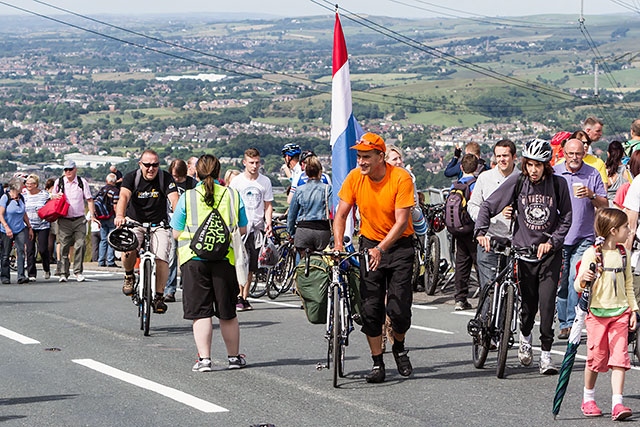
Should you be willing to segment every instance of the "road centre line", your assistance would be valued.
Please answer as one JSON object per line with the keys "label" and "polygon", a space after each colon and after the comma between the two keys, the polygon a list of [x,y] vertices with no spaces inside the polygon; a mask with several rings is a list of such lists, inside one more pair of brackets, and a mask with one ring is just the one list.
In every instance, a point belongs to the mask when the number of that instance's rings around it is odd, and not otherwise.
{"label": "road centre line", "polygon": [[228,412],[229,410],[196,397],[175,389],[120,370],[96,361],[92,359],[76,359],[71,361],[109,376],[139,387],[149,390],[206,413]]}
{"label": "road centre line", "polygon": [[40,344],[40,342],[38,341],[10,330],[2,327],[0,327],[0,335],[1,335],[25,345],[30,344]]}

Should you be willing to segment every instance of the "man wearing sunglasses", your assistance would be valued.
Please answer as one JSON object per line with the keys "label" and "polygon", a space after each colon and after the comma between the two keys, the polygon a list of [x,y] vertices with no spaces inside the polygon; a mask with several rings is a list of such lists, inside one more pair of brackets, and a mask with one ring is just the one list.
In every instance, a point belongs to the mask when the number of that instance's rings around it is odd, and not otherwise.
{"label": "man wearing sunglasses", "polygon": [[[164,313],[167,309],[164,299],[164,288],[167,281],[169,269],[168,262],[172,246],[171,241],[172,237],[171,230],[162,226],[169,223],[167,211],[167,199],[174,209],[179,197],[176,185],[171,174],[165,171],[160,170],[159,155],[153,150],[147,149],[142,153],[139,163],[140,168],[128,173],[124,176],[116,209],[115,226],[120,227],[126,222],[127,218],[143,223],[150,223],[156,226],[153,231],[153,236],[151,240],[151,249],[156,256],[156,298],[153,302],[153,308],[155,313]],[[122,258],[122,262],[125,273],[124,282],[122,290],[127,297],[132,295],[135,282],[134,269],[137,257],[137,249],[126,253]],[[144,228],[138,227],[133,229],[140,244],[143,242]]]}

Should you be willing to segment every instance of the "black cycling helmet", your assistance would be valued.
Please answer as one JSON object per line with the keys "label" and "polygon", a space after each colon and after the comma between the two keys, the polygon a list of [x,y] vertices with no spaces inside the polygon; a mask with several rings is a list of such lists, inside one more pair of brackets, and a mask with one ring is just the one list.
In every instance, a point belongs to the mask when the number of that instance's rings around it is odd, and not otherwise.
{"label": "black cycling helmet", "polygon": [[300,154],[301,152],[301,148],[298,144],[292,143],[288,143],[283,146],[282,151],[282,156],[289,155],[287,156],[293,157]]}
{"label": "black cycling helmet", "polygon": [[118,251],[123,252],[128,252],[137,249],[139,245],[138,239],[133,231],[127,228],[116,228],[109,233],[107,238],[109,245]]}
{"label": "black cycling helmet", "polygon": [[545,163],[550,161],[553,155],[553,151],[550,142],[545,140],[535,138],[526,143],[524,150],[522,152],[522,157],[541,162]]}
{"label": "black cycling helmet", "polygon": [[306,150],[302,152],[300,158],[300,162],[303,162],[309,158],[309,157],[316,156],[316,154],[311,150]]}

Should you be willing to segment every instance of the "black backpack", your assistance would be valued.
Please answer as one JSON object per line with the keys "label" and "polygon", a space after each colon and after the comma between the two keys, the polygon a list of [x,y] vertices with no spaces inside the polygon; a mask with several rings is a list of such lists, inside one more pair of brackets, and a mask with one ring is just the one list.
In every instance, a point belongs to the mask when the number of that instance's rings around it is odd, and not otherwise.
{"label": "black backpack", "polygon": [[475,224],[468,212],[467,205],[471,193],[470,186],[477,181],[475,177],[463,183],[459,181],[454,184],[445,202],[445,224],[449,232],[454,236],[458,236],[473,233]]}

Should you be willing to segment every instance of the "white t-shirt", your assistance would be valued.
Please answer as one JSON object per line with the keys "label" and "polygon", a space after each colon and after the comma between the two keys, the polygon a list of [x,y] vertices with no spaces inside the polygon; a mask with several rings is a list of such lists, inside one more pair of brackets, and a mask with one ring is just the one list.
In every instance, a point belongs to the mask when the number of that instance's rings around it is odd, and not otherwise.
{"label": "white t-shirt", "polygon": [[264,226],[265,202],[272,202],[274,198],[271,181],[266,176],[259,174],[258,178],[254,180],[249,179],[244,172],[232,179],[230,187],[238,191],[244,203],[248,222],[248,233],[252,230],[264,230]]}

